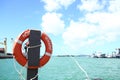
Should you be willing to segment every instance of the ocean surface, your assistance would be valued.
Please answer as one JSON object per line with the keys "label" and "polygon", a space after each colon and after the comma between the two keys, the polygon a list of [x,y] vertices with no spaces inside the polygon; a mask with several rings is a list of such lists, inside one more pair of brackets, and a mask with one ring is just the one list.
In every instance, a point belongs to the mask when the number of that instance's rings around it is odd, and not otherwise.
{"label": "ocean surface", "polygon": [[[89,80],[120,80],[120,59],[108,58],[97,58],[79,57],[72,57],[74,58],[68,57],[52,57],[48,63],[43,67],[39,69],[39,73],[38,76],[39,80],[88,80],[88,76],[89,78]],[[20,65],[13,59],[0,59],[0,80],[25,80],[26,78],[26,68],[24,68]],[[86,75],[87,73],[87,77]]]}

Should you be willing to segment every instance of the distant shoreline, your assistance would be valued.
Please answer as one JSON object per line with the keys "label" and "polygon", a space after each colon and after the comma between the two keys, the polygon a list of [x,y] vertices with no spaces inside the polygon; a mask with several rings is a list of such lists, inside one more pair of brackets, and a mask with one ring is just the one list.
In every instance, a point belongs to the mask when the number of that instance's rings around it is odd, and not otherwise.
{"label": "distant shoreline", "polygon": [[56,57],[89,57],[91,55],[53,55]]}

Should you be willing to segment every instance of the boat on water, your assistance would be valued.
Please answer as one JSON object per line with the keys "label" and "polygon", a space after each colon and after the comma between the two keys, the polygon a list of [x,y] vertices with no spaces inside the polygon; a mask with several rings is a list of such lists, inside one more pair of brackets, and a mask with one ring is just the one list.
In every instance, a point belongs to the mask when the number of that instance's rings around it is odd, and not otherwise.
{"label": "boat on water", "polygon": [[13,58],[13,55],[10,53],[0,53],[0,59],[11,58]]}
{"label": "boat on water", "polygon": [[4,46],[3,48],[0,48],[0,59],[10,58],[14,58],[13,57],[12,53],[7,53],[7,38],[5,38],[4,42],[0,42],[1,45],[5,45]]}
{"label": "boat on water", "polygon": [[115,52],[108,55],[104,54],[106,53],[100,53],[102,52],[98,53],[94,53],[90,56],[93,58],[120,58],[120,48],[115,49],[118,50],[116,52],[114,51]]}

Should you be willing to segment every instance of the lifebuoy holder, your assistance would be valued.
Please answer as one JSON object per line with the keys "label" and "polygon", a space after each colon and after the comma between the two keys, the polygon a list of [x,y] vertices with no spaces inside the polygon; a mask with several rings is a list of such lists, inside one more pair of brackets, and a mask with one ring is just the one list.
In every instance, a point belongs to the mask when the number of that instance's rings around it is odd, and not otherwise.
{"label": "lifebuoy holder", "polygon": [[27,58],[23,55],[22,50],[22,44],[28,37],[29,39],[30,34],[30,30],[29,29],[25,31],[19,36],[18,37],[14,44],[13,49],[13,55],[17,62],[21,65],[30,69],[34,69],[39,68],[45,65],[49,60],[52,54],[52,43],[49,37],[44,33],[42,33],[40,39],[41,37],[41,39],[45,45],[45,53],[39,60],[39,66],[28,66],[28,62]]}

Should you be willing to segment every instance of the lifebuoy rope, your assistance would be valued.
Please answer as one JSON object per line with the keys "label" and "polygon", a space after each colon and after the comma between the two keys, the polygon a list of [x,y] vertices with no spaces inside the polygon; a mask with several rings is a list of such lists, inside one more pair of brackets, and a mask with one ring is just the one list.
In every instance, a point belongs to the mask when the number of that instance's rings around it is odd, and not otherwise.
{"label": "lifebuoy rope", "polygon": [[[30,46],[26,47],[28,48],[32,48],[41,47],[41,43],[40,45]],[[16,43],[17,41],[17,43],[22,45],[23,42],[20,40],[15,40]]]}
{"label": "lifebuoy rope", "polygon": [[[25,80],[24,75],[23,77],[22,72],[17,69],[15,61],[15,56],[13,54],[13,63],[15,71],[17,72],[22,80]],[[22,67],[21,71],[23,69]]]}
{"label": "lifebuoy rope", "polygon": [[31,80],[35,79],[39,74],[37,73],[34,77],[29,80]]}
{"label": "lifebuoy rope", "polygon": [[41,47],[41,43],[40,45],[30,46],[26,47],[28,48],[32,48]]}

